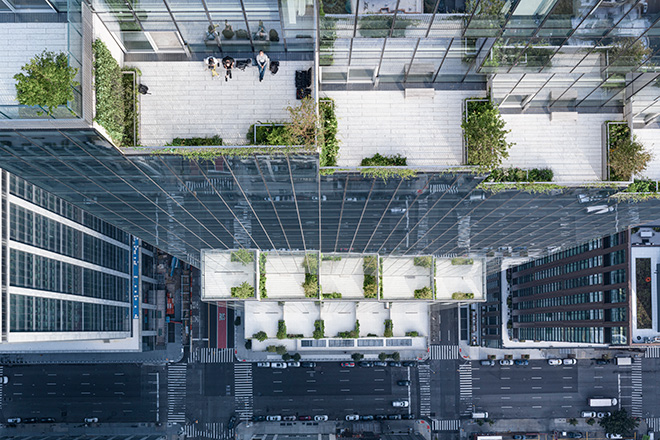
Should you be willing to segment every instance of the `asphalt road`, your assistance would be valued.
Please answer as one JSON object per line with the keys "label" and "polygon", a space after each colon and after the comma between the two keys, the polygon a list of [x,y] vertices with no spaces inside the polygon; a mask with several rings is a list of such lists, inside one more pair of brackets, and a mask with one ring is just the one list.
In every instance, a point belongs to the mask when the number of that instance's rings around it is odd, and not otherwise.
{"label": "asphalt road", "polygon": [[227,422],[235,410],[234,385],[234,364],[230,363],[200,364],[189,364],[187,372],[187,388],[186,411],[188,419],[203,423]]}
{"label": "asphalt road", "polygon": [[530,361],[529,366],[480,366],[478,362],[472,363],[472,402],[476,411],[488,411],[491,418],[538,418],[579,417],[582,410],[589,410],[588,399],[595,397],[618,397],[622,406],[630,411],[632,386],[630,367],[619,367],[613,364],[601,366],[590,360],[579,360],[576,365],[549,366],[546,361]]}
{"label": "asphalt road", "polygon": [[[253,371],[254,411],[255,415],[328,415],[330,419],[342,419],[349,414],[373,415],[382,414],[418,414],[419,404],[417,394],[417,368],[378,367],[370,368],[342,368],[338,362],[317,363],[317,367],[313,369],[301,368],[289,368],[285,370],[255,367]],[[406,400],[412,403],[410,408],[394,408],[391,403],[396,400]],[[411,380],[411,387],[397,385],[397,380]]]}
{"label": "asphalt road", "polygon": [[84,418],[97,417],[100,423],[107,422],[156,422],[157,401],[156,374],[160,374],[158,383],[162,390],[165,385],[164,374],[155,367],[142,367],[132,364],[100,364],[92,365],[4,366],[4,374],[9,377],[9,383],[4,386],[3,393],[2,416],[5,420],[10,417],[54,417],[58,423],[82,423]]}

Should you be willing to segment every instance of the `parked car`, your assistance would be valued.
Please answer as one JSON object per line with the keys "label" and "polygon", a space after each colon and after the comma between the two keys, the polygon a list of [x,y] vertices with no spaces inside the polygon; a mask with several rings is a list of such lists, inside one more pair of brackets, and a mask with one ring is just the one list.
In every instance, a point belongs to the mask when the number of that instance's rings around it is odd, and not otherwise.
{"label": "parked car", "polygon": [[328,420],[328,416],[326,415],[316,415],[315,417],[314,415],[314,420],[317,421],[326,421]]}
{"label": "parked car", "polygon": [[398,414],[391,414],[387,416],[388,421],[389,420],[401,420],[402,418],[402,416]]}
{"label": "parked car", "polygon": [[39,421],[41,423],[55,423],[55,419],[51,417],[42,417],[44,418],[40,418]]}
{"label": "parked car", "polygon": [[595,359],[595,363],[598,365],[606,365],[610,363],[611,362],[607,359]]}
{"label": "parked car", "polygon": [[283,418],[279,415],[270,415],[266,417],[267,422],[268,421],[281,421],[282,419]]}
{"label": "parked car", "polygon": [[563,432],[561,433],[563,437],[567,438],[571,438],[578,439],[583,438],[583,434],[580,432],[576,432],[570,431],[568,432]]}
{"label": "parked car", "polygon": [[291,368],[301,367],[301,363],[300,362],[290,361],[291,362],[287,362],[287,366]]}
{"label": "parked car", "polygon": [[397,385],[402,386],[410,386],[411,382],[410,380],[399,380],[398,382],[397,380]]}
{"label": "parked car", "polygon": [[387,418],[387,416],[385,415],[376,415],[375,418],[375,420],[386,420]]}
{"label": "parked car", "polygon": [[282,419],[284,421],[294,421],[296,420],[296,416],[294,415],[290,415],[286,416],[283,416]]}
{"label": "parked car", "polygon": [[265,421],[266,419],[266,417],[262,415],[253,415],[252,420],[252,421],[257,422]]}
{"label": "parked car", "polygon": [[611,415],[611,412],[607,411],[603,411],[605,412],[598,412],[596,416],[598,418],[603,418]]}
{"label": "parked car", "polygon": [[298,420],[301,421],[307,421],[312,420],[312,417],[310,416],[298,416]]}
{"label": "parked car", "polygon": [[514,360],[515,365],[524,366],[525,366],[529,365],[529,361],[525,359]]}
{"label": "parked car", "polygon": [[395,407],[407,407],[409,406],[409,402],[404,400],[401,400],[397,401],[392,401],[392,406]]}
{"label": "parked car", "polygon": [[507,359],[503,359],[499,361],[499,364],[502,366],[510,366],[514,364],[513,361],[514,360]]}
{"label": "parked car", "polygon": [[7,421],[8,424],[16,424],[21,423],[21,418],[15,417],[17,418],[8,418]]}
{"label": "parked car", "polygon": [[316,366],[316,362],[305,361],[300,363],[301,367],[306,368],[315,368]]}
{"label": "parked car", "polygon": [[620,434],[608,434],[610,433],[606,434],[606,438],[611,439],[623,439],[623,436]]}
{"label": "parked car", "polygon": [[576,359],[568,358],[562,360],[563,365],[575,365],[577,363]]}
{"label": "parked car", "polygon": [[31,417],[23,419],[23,423],[37,423],[38,421],[38,419],[33,417]]}
{"label": "parked car", "polygon": [[552,366],[557,366],[562,365],[562,360],[560,359],[548,359],[548,364]]}
{"label": "parked car", "polygon": [[269,368],[271,365],[271,363],[269,362],[257,362],[257,367],[264,367]]}
{"label": "parked car", "polygon": [[98,423],[98,418],[96,417],[89,417],[91,418],[86,418],[84,419],[84,423]]}
{"label": "parked car", "polygon": [[403,363],[402,361],[402,366],[405,367],[417,367],[417,361],[404,361]]}
{"label": "parked car", "polygon": [[355,363],[353,362],[342,362],[341,365],[341,367],[346,368],[351,368],[355,367]]}
{"label": "parked car", "polygon": [[9,378],[6,376],[2,376],[2,384],[7,384],[9,382]]}
{"label": "parked car", "polygon": [[374,416],[372,415],[363,415],[365,416],[360,416],[360,420],[365,421],[369,421],[374,420]]}
{"label": "parked car", "polygon": [[401,367],[402,365],[402,363],[397,361],[389,361],[388,364],[388,366],[393,367]]}
{"label": "parked car", "polygon": [[593,411],[582,411],[581,413],[581,417],[586,418],[593,418],[597,417],[597,413]]}
{"label": "parked car", "polygon": [[495,364],[496,363],[492,360],[481,360],[480,363],[480,365],[485,366],[494,366]]}
{"label": "parked car", "polygon": [[383,361],[374,361],[373,363],[375,367],[387,367],[387,362]]}
{"label": "parked car", "polygon": [[231,430],[235,428],[237,420],[237,417],[234,415],[232,415],[228,423],[227,428],[229,430]]}
{"label": "parked car", "polygon": [[273,362],[272,364],[271,362],[271,367],[275,369],[285,369],[287,368],[287,364],[284,362]]}
{"label": "parked car", "polygon": [[369,361],[362,361],[357,364],[361,367],[365,367],[370,368],[368,367],[373,367],[373,362]]}
{"label": "parked car", "polygon": [[414,420],[415,418],[414,414],[404,414],[403,416],[402,414],[402,419],[407,420]]}
{"label": "parked car", "polygon": [[346,421],[358,421],[360,418],[361,417],[357,414],[354,414],[350,415],[346,415],[345,418]]}

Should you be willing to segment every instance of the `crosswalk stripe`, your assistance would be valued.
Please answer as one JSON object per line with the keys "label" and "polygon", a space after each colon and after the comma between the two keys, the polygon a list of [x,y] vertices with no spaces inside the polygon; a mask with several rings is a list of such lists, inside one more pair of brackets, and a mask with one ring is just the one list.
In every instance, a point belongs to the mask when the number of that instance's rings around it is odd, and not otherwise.
{"label": "crosswalk stripe", "polygon": [[430,345],[430,360],[453,360],[460,359],[459,351],[459,347],[456,345]]}
{"label": "crosswalk stripe", "polygon": [[420,408],[420,417],[429,417],[431,412],[431,386],[430,382],[431,378],[431,369],[429,365],[424,364],[420,364],[418,370],[419,386]]}
{"label": "crosswalk stripe", "polygon": [[251,363],[234,363],[234,393],[236,405],[236,411],[240,420],[250,420],[253,415],[253,388],[252,365]]}
{"label": "crosswalk stripe", "polygon": [[460,420],[456,419],[452,420],[442,420],[432,419],[432,431],[458,431],[460,428]]}
{"label": "crosswalk stripe", "polygon": [[167,393],[168,399],[168,422],[175,423],[185,423],[185,409],[186,389],[187,385],[186,380],[186,376],[187,364],[175,364],[173,365],[168,365],[167,371],[168,387]]}
{"label": "crosswalk stripe", "polygon": [[642,360],[639,358],[635,358],[632,365],[631,380],[632,378],[632,402],[631,415],[634,417],[642,417],[642,402],[643,400],[642,395],[643,391],[642,380]]}
{"label": "crosswalk stripe", "polygon": [[645,419],[648,427],[649,428],[654,431],[659,431],[660,429],[660,417],[655,417],[657,418],[647,418]]}
{"label": "crosswalk stripe", "polygon": [[234,360],[234,349],[230,348],[224,348],[220,349],[216,348],[198,348],[191,351],[189,358],[189,362],[194,363],[232,363]]}
{"label": "crosswalk stripe", "polygon": [[225,427],[224,423],[220,422],[215,422],[213,423],[205,423],[186,425],[184,428],[184,432],[187,438],[206,439],[225,440],[229,439],[229,434]]}
{"label": "crosswalk stripe", "polygon": [[471,362],[467,362],[459,366],[459,397],[461,404],[461,415],[466,416],[470,415],[472,411],[472,366]]}
{"label": "crosswalk stripe", "polygon": [[660,346],[651,346],[646,348],[646,350],[645,357],[650,358],[660,358]]}

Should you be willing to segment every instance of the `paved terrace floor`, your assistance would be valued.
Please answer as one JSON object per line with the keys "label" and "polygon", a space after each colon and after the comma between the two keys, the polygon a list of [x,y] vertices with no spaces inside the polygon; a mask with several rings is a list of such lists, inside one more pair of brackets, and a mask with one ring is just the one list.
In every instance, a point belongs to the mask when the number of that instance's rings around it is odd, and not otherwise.
{"label": "paved terrace floor", "polygon": [[35,55],[40,53],[44,50],[58,52],[67,50],[67,23],[3,23],[0,27],[0,49],[0,88],[0,105],[17,105],[14,75],[20,72],[21,67],[25,64]]}
{"label": "paved terrace floor", "polygon": [[149,87],[150,94],[141,96],[141,144],[147,146],[162,146],[176,137],[203,137],[217,135],[223,138],[224,145],[246,145],[246,134],[250,125],[256,122],[283,121],[288,118],[287,106],[297,106],[295,87],[295,71],[312,68],[312,61],[282,61],[277,75],[266,72],[263,83],[258,81],[258,68],[254,64],[243,70],[233,69],[233,79],[224,82],[224,69],[218,69],[219,76],[213,78],[203,62],[141,62],[129,64],[142,70],[141,82]]}

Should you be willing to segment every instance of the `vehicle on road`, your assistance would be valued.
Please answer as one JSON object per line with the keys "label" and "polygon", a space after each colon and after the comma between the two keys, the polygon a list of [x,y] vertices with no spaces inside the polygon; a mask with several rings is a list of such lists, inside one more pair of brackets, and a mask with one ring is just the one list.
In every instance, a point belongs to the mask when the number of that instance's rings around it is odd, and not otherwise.
{"label": "vehicle on road", "polygon": [[7,384],[9,382],[9,378],[6,376],[2,376],[2,384]]}
{"label": "vehicle on road", "polygon": [[409,402],[404,400],[401,400],[397,401],[392,401],[392,406],[395,407],[407,407],[409,406]]}
{"label": "vehicle on road", "polygon": [[326,415],[316,415],[315,417],[314,415],[314,420],[317,421],[326,421],[328,420],[328,416]]}
{"label": "vehicle on road", "polygon": [[365,421],[369,421],[374,420],[374,416],[372,415],[363,415],[365,416],[360,416],[360,420]]}
{"label": "vehicle on road", "polygon": [[611,412],[607,411],[603,412],[598,412],[596,416],[595,417],[599,418],[603,418],[611,415]]}
{"label": "vehicle on road", "polygon": [[414,420],[415,418],[414,414],[404,414],[403,416],[402,414],[402,419],[407,420]]}
{"label": "vehicle on road", "polygon": [[496,363],[492,360],[481,360],[480,363],[480,365],[485,366],[494,366],[495,364]]}
{"label": "vehicle on road", "polygon": [[51,417],[42,417],[44,418],[40,418],[39,421],[41,423],[55,423],[55,419]]}
{"label": "vehicle on road", "polygon": [[237,420],[237,417],[234,415],[232,415],[229,420],[227,427],[228,430],[231,430],[235,428]]}
{"label": "vehicle on road", "polygon": [[252,421],[257,422],[265,421],[266,419],[266,417],[262,415],[253,415],[252,420]]}
{"label": "vehicle on road", "polygon": [[473,412],[472,415],[472,419],[484,419],[488,418],[488,412]]}
{"label": "vehicle on road", "polygon": [[386,420],[387,418],[387,416],[385,415],[376,415],[375,418],[375,420]]}
{"label": "vehicle on road", "polygon": [[623,436],[620,434],[612,434],[608,433],[607,435],[606,433],[606,438],[611,439],[623,439]]}
{"label": "vehicle on road", "polygon": [[504,360],[500,360],[499,363],[502,366],[510,366],[514,364],[513,361],[514,360],[506,359],[502,359]]}
{"label": "vehicle on road", "polygon": [[592,407],[608,407],[617,405],[618,401],[616,398],[593,398],[589,399],[589,405]]}
{"label": "vehicle on road", "polygon": [[284,362],[275,362],[271,363],[271,368],[278,369],[285,369],[287,368],[287,364]]}
{"label": "vehicle on road", "polygon": [[373,362],[369,361],[362,361],[357,364],[361,367],[365,367],[368,368],[373,367]]}
{"label": "vehicle on road", "polygon": [[345,420],[348,421],[358,421],[360,418],[361,417],[357,414],[354,414],[350,415],[346,415]]}
{"label": "vehicle on road", "polygon": [[86,423],[98,423],[98,418],[96,417],[91,417],[89,418],[85,418],[84,421]]}
{"label": "vehicle on road", "polygon": [[300,421],[307,421],[312,420],[312,417],[310,416],[299,416],[298,419]]}
{"label": "vehicle on road", "polygon": [[401,367],[402,365],[402,363],[397,361],[389,361],[388,364],[388,366],[393,367]]}
{"label": "vehicle on road", "polygon": [[34,423],[38,423],[38,419],[33,417],[31,417],[23,419],[23,423],[27,423],[29,424]]}
{"label": "vehicle on road", "polygon": [[616,357],[615,360],[616,365],[632,365],[632,358],[630,357]]}
{"label": "vehicle on road", "polygon": [[399,380],[398,382],[397,380],[397,385],[402,386],[410,386],[411,382],[410,380]]}
{"label": "vehicle on road", "polygon": [[593,418],[597,417],[597,413],[593,411],[582,411],[581,413],[581,417],[586,418]]}
{"label": "vehicle on road", "polygon": [[281,421],[282,419],[283,418],[279,415],[270,415],[266,417],[267,422],[268,421]]}
{"label": "vehicle on road", "polygon": [[391,414],[387,416],[388,421],[389,420],[401,420],[402,418],[402,416],[398,414]]}
{"label": "vehicle on road", "polygon": [[561,432],[562,437],[569,438],[578,439],[583,438],[583,434],[581,432],[569,431],[567,432]]}
{"label": "vehicle on road", "polygon": [[306,361],[305,362],[301,362],[301,367],[306,368],[315,368],[316,366],[316,362],[312,362]]}
{"label": "vehicle on road", "polygon": [[529,361],[525,359],[514,360],[515,365],[524,366],[525,366],[529,365]]}
{"label": "vehicle on road", "polygon": [[300,362],[290,361],[288,363],[287,361],[287,366],[291,368],[294,368],[301,367],[301,363]]}
{"label": "vehicle on road", "polygon": [[282,419],[284,421],[294,421],[296,420],[296,416],[294,415],[290,415],[286,416],[283,416]]}
{"label": "vehicle on road", "polygon": [[557,366],[562,365],[562,360],[560,359],[548,359],[547,364],[553,366]]}
{"label": "vehicle on road", "polygon": [[404,361],[403,363],[402,361],[402,366],[405,367],[417,367],[417,361]]}
{"label": "vehicle on road", "polygon": [[257,367],[264,367],[269,368],[271,366],[270,362],[257,362]]}
{"label": "vehicle on road", "polygon": [[355,367],[355,363],[353,362],[342,362],[341,365],[341,367],[346,368],[351,368]]}
{"label": "vehicle on road", "polygon": [[7,419],[7,423],[12,424],[16,424],[21,423],[21,418],[15,417],[17,418],[9,418]]}
{"label": "vehicle on road", "polygon": [[534,436],[521,434],[517,434],[512,436],[512,438],[515,440],[523,440],[534,439],[538,438],[538,436]]}
{"label": "vehicle on road", "polygon": [[374,361],[374,366],[377,367],[387,367],[387,362],[383,361]]}
{"label": "vehicle on road", "polygon": [[577,364],[577,360],[576,359],[568,358],[562,360],[563,365],[573,365]]}
{"label": "vehicle on road", "polygon": [[606,365],[610,363],[611,362],[607,359],[595,359],[595,363],[598,365]]}

